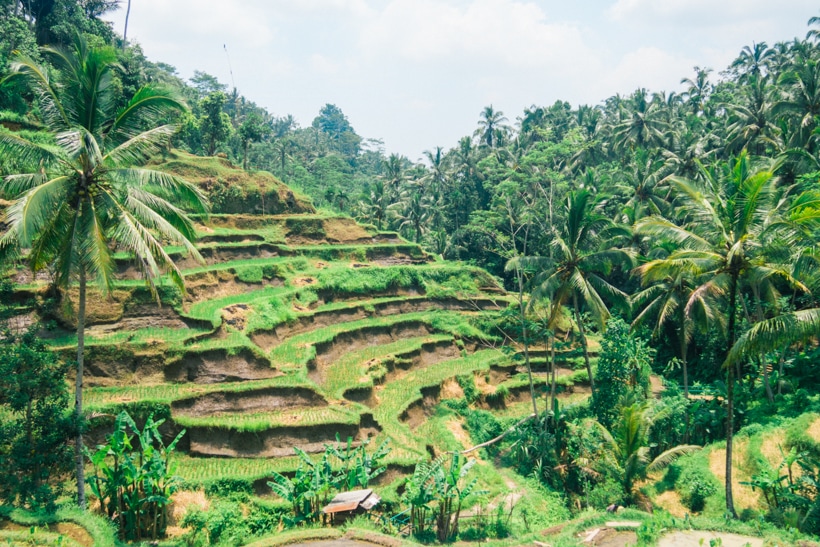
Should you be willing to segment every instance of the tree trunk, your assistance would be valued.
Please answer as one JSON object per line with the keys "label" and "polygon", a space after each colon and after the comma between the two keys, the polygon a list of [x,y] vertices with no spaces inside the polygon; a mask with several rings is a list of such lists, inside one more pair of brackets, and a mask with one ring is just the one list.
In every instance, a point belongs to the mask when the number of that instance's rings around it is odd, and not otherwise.
{"label": "tree trunk", "polygon": [[127,8],[124,27],[123,38],[123,48],[127,43],[127,35],[129,19],[131,7],[131,0],[128,0],[127,4]]}
{"label": "tree trunk", "polygon": [[[681,358],[681,362],[683,377],[684,394],[687,399],[689,398],[688,383],[688,373],[687,356],[688,350],[686,336],[686,332],[685,317],[681,322],[680,344]],[[682,314],[685,313],[682,309]]]}
{"label": "tree trunk", "polygon": [[[727,369],[727,414],[726,437],[726,457],[725,486],[726,508],[727,514],[733,518],[738,518],[733,501],[732,474],[733,436],[734,422],[734,399],[735,367],[729,366]],[[733,347],[735,340],[736,303],[737,293],[737,276],[733,275],[730,284],[729,321],[728,326],[729,348]]]}
{"label": "tree trunk", "polygon": [[587,341],[578,303],[577,294],[573,294],[573,301],[575,316],[581,340],[586,368],[588,373],[592,398],[594,399],[595,393],[594,379],[592,374],[587,342]]}
{"label": "tree trunk", "polygon": [[778,363],[778,373],[777,384],[778,382],[777,393],[778,395],[782,395],[782,391],[784,371],[785,361],[787,351],[789,347],[787,343],[783,348],[780,355]]}
{"label": "tree trunk", "polygon": [[760,361],[762,367],[764,386],[768,401],[771,403],[774,401],[774,395],[770,384],[770,380],[768,368],[768,365],[765,358],[761,356]]}
{"label": "tree trunk", "polygon": [[551,373],[550,388],[550,406],[548,411],[555,411],[556,393],[556,382],[555,359],[555,341],[556,339],[554,331],[550,338],[550,369]]}
{"label": "tree trunk", "polygon": [[519,289],[518,297],[522,334],[524,346],[525,362],[528,375],[533,411],[537,417],[537,402],[534,389],[534,385],[528,348],[529,343],[526,325],[525,309],[523,302],[523,273],[520,267],[516,267],[516,273]]}
{"label": "tree trunk", "polygon": [[86,274],[84,266],[81,266],[79,280],[79,296],[77,326],[77,369],[75,387],[75,416],[77,431],[75,446],[75,456],[78,506],[84,510],[86,506],[84,471],[82,424],[83,417],[82,398],[84,363],[84,334],[86,310]]}

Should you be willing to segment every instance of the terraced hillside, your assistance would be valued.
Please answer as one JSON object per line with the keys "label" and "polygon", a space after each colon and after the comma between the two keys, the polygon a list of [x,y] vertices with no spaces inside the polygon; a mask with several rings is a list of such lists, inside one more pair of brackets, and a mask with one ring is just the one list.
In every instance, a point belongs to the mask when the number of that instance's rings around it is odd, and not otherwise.
{"label": "terraced hillside", "polygon": [[[186,428],[180,473],[193,484],[223,477],[263,479],[273,470],[287,470],[295,467],[294,445],[311,454],[337,438],[390,440],[390,464],[407,466],[439,449],[428,421],[433,405],[443,396],[460,392],[455,377],[472,374],[485,403],[511,415],[528,412],[526,404],[515,404],[516,398],[530,392],[521,362],[501,351],[502,336],[485,325],[511,301],[495,279],[480,269],[438,260],[394,233],[380,232],[344,217],[305,212],[278,215],[220,214],[198,219],[199,246],[204,263],[169,248],[185,276],[187,291],[182,295],[169,282],[159,282],[162,305],[157,306],[129,256],[118,256],[118,284],[108,300],[97,293],[89,298],[86,350],[86,407],[94,417],[89,441],[97,440],[113,416],[124,408],[139,416],[166,416],[169,435]],[[14,273],[21,322],[52,318],[57,326],[45,333],[51,345],[71,360],[76,347],[74,328],[76,294],[51,295],[46,276],[34,279],[22,269]],[[534,355],[537,382],[546,383],[545,356]],[[570,386],[580,373],[561,369],[562,383]]]}

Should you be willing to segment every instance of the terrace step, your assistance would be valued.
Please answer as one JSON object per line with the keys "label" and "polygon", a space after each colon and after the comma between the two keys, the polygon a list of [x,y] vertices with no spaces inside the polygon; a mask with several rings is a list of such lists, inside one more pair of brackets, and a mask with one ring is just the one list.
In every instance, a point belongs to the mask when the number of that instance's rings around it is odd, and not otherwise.
{"label": "terrace step", "polygon": [[239,413],[274,412],[305,408],[325,407],[328,403],[324,398],[314,391],[305,387],[297,387],[275,386],[243,391],[216,391],[177,400],[171,404],[172,416],[213,416],[232,413]]}
{"label": "terrace step", "polygon": [[280,325],[272,329],[256,331],[251,336],[252,341],[267,352],[275,346],[290,337],[333,325],[360,320],[375,316],[386,316],[429,311],[435,309],[454,311],[480,311],[500,308],[499,301],[487,298],[477,298],[472,300],[451,298],[434,300],[423,296],[414,297],[397,297],[379,301],[375,300],[352,303],[349,307],[320,310],[298,317],[294,322]]}
{"label": "terrace step", "polygon": [[308,424],[300,425],[275,427],[257,430],[245,430],[214,426],[191,426],[187,428],[190,441],[190,454],[195,456],[265,458],[291,456],[295,454],[293,448],[297,447],[308,453],[323,452],[325,444],[335,442],[337,435],[341,439],[352,438],[356,446],[363,441],[378,434],[381,430],[369,414],[361,415],[360,421],[356,423],[331,422],[312,425]]}
{"label": "terrace step", "polygon": [[281,372],[272,367],[270,362],[256,355],[249,349],[243,348],[233,354],[227,349],[217,348],[200,351],[189,351],[179,359],[167,366],[164,371],[166,380],[170,382],[216,383],[266,379],[282,376]]}

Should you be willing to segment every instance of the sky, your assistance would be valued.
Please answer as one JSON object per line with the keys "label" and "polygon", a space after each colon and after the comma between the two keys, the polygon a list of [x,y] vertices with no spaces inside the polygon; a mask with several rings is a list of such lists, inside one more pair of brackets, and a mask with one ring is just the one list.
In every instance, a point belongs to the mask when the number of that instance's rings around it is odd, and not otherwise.
{"label": "sky", "polygon": [[[529,105],[548,106],[559,100],[594,105],[617,93],[628,94],[640,87],[653,91],[682,91],[681,78],[693,77],[695,65],[723,71],[746,45],[758,42],[773,43],[806,36],[808,19],[820,13],[814,0],[138,0],[131,0],[128,39],[141,45],[149,59],[174,65],[182,78],[191,78],[195,69],[209,73],[277,116],[292,114],[301,126],[309,126],[323,105],[331,102],[342,109],[359,136],[383,139],[385,153],[401,153],[415,161],[438,145],[447,150],[476,129],[480,111],[488,104],[503,112],[512,124]],[[106,16],[121,34],[125,23],[125,0],[119,9]]]}

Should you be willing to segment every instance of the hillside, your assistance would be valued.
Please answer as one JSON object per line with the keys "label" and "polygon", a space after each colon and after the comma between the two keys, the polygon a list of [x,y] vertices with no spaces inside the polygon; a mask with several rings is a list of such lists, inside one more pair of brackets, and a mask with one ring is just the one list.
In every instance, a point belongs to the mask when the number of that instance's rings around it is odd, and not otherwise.
{"label": "hillside", "polygon": [[199,186],[209,198],[214,213],[245,213],[264,214],[311,213],[316,211],[309,198],[294,191],[268,172],[262,171],[246,171],[230,162],[226,157],[204,157],[196,156],[180,150],[172,150],[150,167],[170,173]]}
{"label": "hillside", "polygon": [[[279,214],[216,214],[197,220],[198,244],[204,264],[169,248],[186,280],[184,296],[167,282],[158,284],[163,306],[157,307],[128,256],[117,257],[118,283],[108,300],[92,290],[88,312],[85,405],[93,416],[90,440],[99,441],[112,417],[124,408],[143,419],[150,413],[167,418],[168,436],[186,428],[180,474],[192,486],[227,477],[264,483],[272,469],[287,470],[295,466],[293,446],[312,454],[337,438],[391,442],[388,463],[403,471],[431,453],[471,443],[464,430],[453,420],[428,420],[437,400],[464,394],[455,377],[470,375],[483,394],[504,393],[494,404],[511,416],[526,413],[527,405],[513,404],[528,384],[519,361],[500,351],[502,337],[488,328],[489,320],[512,302],[495,279],[480,269],[437,259],[393,232],[381,232],[345,217],[314,212],[309,203],[267,174],[245,175],[220,158],[199,158],[176,152],[157,167],[185,177],[206,189],[223,183],[247,193],[242,199],[253,203],[252,184],[269,183],[265,196],[279,195]],[[47,291],[47,277],[35,280],[21,269],[15,273],[21,323],[53,319],[56,326],[42,334],[70,360],[76,348],[74,291],[54,300]],[[565,385],[571,385],[572,370],[562,370]],[[245,202],[238,200],[222,208],[238,208]],[[546,382],[546,372],[539,372],[537,381]],[[545,356],[534,361],[546,366]]]}

